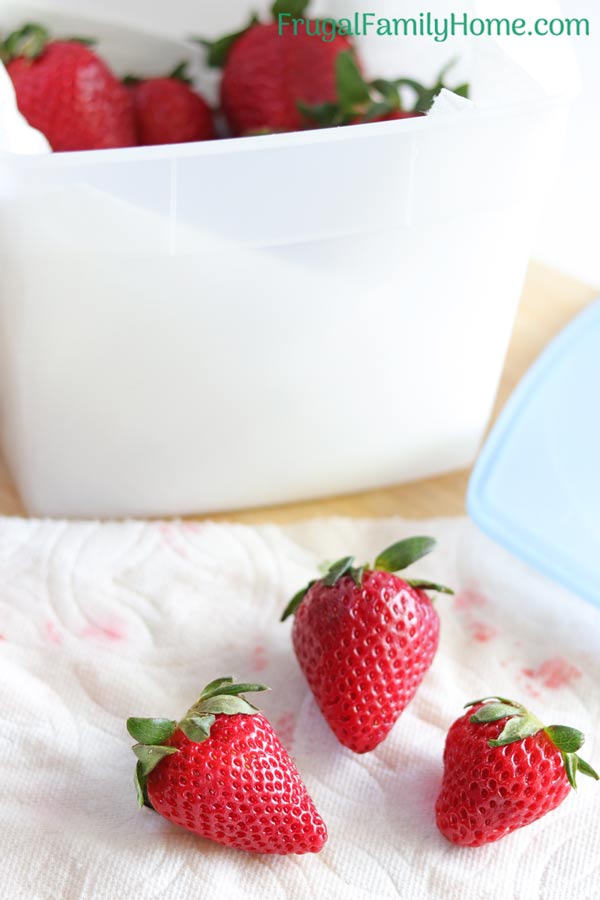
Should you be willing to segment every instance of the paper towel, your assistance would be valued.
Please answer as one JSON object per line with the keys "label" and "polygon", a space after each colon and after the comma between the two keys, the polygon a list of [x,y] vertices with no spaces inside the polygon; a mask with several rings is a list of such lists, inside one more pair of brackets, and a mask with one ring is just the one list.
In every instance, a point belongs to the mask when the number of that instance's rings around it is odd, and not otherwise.
{"label": "paper towel", "polygon": [[[0,883],[6,900],[163,900],[319,898],[407,898],[417,900],[598,900],[599,787],[587,778],[553,814],[499,842],[480,849],[458,849],[436,831],[433,809],[441,778],[445,734],[466,701],[497,692],[526,703],[546,721],[575,725],[588,735],[583,757],[599,765],[600,613],[519,563],[461,519],[412,523],[396,519],[369,521],[331,519],[280,527],[177,523],[76,523],[9,519],[0,520],[0,784]],[[282,858],[251,856],[195,837],[136,804],[132,779],[134,760],[124,722],[129,715],[179,717],[211,678],[227,674],[272,685],[259,702],[292,755],[329,829],[329,841],[320,855]],[[435,599],[442,622],[440,650],[416,697],[383,745],[361,757],[340,746],[322,719],[293,656],[288,623],[278,621],[289,595],[315,575],[318,563],[352,553],[364,561],[395,540],[417,533],[438,537],[438,550],[415,566],[415,574],[454,585],[456,597]]]}

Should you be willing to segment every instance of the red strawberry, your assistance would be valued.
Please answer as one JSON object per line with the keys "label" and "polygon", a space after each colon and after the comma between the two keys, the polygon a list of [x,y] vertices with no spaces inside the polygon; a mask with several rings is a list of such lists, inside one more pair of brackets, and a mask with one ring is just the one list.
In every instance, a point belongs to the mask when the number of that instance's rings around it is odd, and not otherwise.
{"label": "red strawberry", "polygon": [[4,45],[4,56],[8,59],[7,70],[14,84],[19,109],[30,125],[44,133],[54,151],[74,151],[134,146],[136,142],[132,103],[128,91],[116,78],[105,63],[84,43],[76,40],[48,42],[48,34],[41,26],[28,25],[8,38]]}
{"label": "red strawberry", "polygon": [[350,556],[334,564],[323,578],[313,582],[293,598],[283,615],[282,620],[295,613],[292,636],[295,653],[323,715],[341,743],[358,753],[370,752],[383,740],[415,694],[436,653],[439,636],[439,618],[425,591],[434,590],[452,593],[449,589],[429,582],[404,580],[392,573],[403,569],[434,549],[435,541],[429,538],[412,538],[391,546],[378,557],[373,568],[353,568],[354,559]]}
{"label": "red strawberry", "polygon": [[180,722],[163,719],[128,719],[128,732],[138,742],[133,749],[138,760],[135,779],[140,807],[145,804],[169,820],[203,837],[234,848],[259,853],[281,854],[319,852],[327,840],[327,831],[292,761],[265,717],[240,694],[245,691],[264,691],[264,685],[234,684],[232,678],[218,678],[205,687],[198,700]]}
{"label": "red strawberry", "polygon": [[447,736],[444,754],[444,777],[436,808],[437,825],[444,836],[454,844],[474,847],[498,840],[513,831],[534,822],[563,802],[572,787],[576,788],[576,771],[598,780],[598,774],[576,754],[585,741],[582,733],[566,726],[545,726],[521,705],[505,698],[486,698],[468,705],[470,709],[452,725]]}
{"label": "red strawberry", "polygon": [[[435,98],[445,86],[444,79],[451,65],[444,68],[432,88],[428,88],[413,79],[403,78],[392,81],[377,79],[371,82],[365,80],[352,53],[344,52],[338,55],[336,62],[336,101],[313,105],[301,103],[300,108],[306,119],[321,127],[377,122],[423,116],[431,107]],[[414,95],[413,104],[409,110],[403,107],[402,89],[409,89]],[[454,93],[467,97],[470,85],[464,84],[455,88]]]}
{"label": "red strawberry", "polygon": [[[341,52],[351,50],[351,44],[347,37],[338,34],[331,42],[325,42],[301,29],[296,36],[291,28],[280,29],[278,22],[262,24],[253,19],[248,29],[212,44],[209,62],[214,65],[224,64],[221,92],[222,109],[233,134],[242,135],[271,131],[276,132],[300,130],[306,124],[298,104],[319,104],[334,100],[336,95],[335,74],[335,62]],[[302,15],[309,0],[296,0],[293,5],[294,16]],[[289,3],[278,0],[271,11],[276,19]]]}
{"label": "red strawberry", "polygon": [[181,64],[170,76],[140,80],[129,78],[125,80],[131,90],[134,105],[138,138],[141,145],[156,145],[182,143],[215,139],[215,128],[212,110],[203,98],[192,89],[190,81],[186,77],[186,64]]}

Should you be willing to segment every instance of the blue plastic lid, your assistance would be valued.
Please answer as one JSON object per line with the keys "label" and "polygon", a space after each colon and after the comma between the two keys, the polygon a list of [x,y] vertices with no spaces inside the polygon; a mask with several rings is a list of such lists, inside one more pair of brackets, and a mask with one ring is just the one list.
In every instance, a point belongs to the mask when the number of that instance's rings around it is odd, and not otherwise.
{"label": "blue plastic lid", "polygon": [[470,482],[467,503],[472,520],[486,533],[527,562],[588,600],[600,606],[600,301],[596,301],[576,318],[549,346],[526,375],[504,409],[479,458]]}

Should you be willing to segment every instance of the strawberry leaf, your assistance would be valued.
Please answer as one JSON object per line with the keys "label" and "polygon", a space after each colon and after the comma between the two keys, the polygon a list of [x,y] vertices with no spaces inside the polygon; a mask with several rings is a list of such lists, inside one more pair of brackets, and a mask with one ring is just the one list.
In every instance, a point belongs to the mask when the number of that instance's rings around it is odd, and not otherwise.
{"label": "strawberry leaf", "polygon": [[488,697],[466,704],[466,707],[486,703],[470,717],[470,722],[477,724],[494,722],[507,717],[507,721],[498,739],[488,741],[489,747],[499,747],[522,740],[543,731],[561,753],[569,783],[575,789],[577,788],[576,777],[578,771],[596,780],[600,780],[599,776],[589,763],[579,757],[576,752],[584,744],[585,738],[582,732],[571,727],[556,725],[545,727],[540,720],[519,703],[499,697]]}
{"label": "strawberry leaf", "polygon": [[215,715],[208,715],[206,716],[191,716],[184,719],[180,722],[181,729],[187,738],[194,743],[200,743],[207,739],[210,735],[210,730],[215,721]]}
{"label": "strawberry leaf", "polygon": [[192,85],[192,79],[189,77],[188,72],[189,65],[188,61],[182,61],[171,71],[167,77],[170,79],[180,81],[188,85]]}
{"label": "strawberry leaf", "polygon": [[590,777],[597,781],[600,780],[600,775],[594,770],[590,764],[577,755],[576,754],[577,766],[578,771],[585,775]]}
{"label": "strawberry leaf", "polygon": [[[149,799],[147,789],[147,779],[150,772],[151,768],[147,770],[145,764],[142,760],[138,760],[134,772],[134,783],[138,805],[139,809],[145,806],[154,811],[153,806]],[[179,752],[174,748],[163,748],[172,752]],[[161,760],[158,758],[155,765]],[[134,747],[134,753],[136,748]]]}
{"label": "strawberry leaf", "polygon": [[88,47],[93,47],[97,45],[98,41],[94,38],[87,37],[83,36],[69,36],[69,42],[73,43],[77,43],[83,46]]}
{"label": "strawberry leaf", "polygon": [[143,778],[147,778],[150,773],[162,759],[167,756],[180,752],[176,747],[164,746],[151,746],[140,744],[136,744],[132,749],[139,762],[139,773]]}
{"label": "strawberry leaf", "polygon": [[[259,710],[240,695],[244,692],[255,692],[268,690],[267,686],[251,683],[234,683],[232,678],[218,678],[205,687],[198,700],[188,711],[181,724],[183,729],[183,723],[200,718],[222,714],[232,715],[240,713],[247,714],[254,714]],[[203,727],[208,723],[202,722],[199,727]],[[194,726],[198,726],[198,722],[193,722]]]}
{"label": "strawberry leaf", "polygon": [[568,754],[576,753],[582,747],[585,742],[585,736],[579,730],[565,726],[548,726],[545,730],[548,736],[558,749]]}
{"label": "strawberry leaf", "polygon": [[464,98],[468,99],[470,92],[470,83],[465,83],[452,89],[452,92]]}
{"label": "strawberry leaf", "polygon": [[298,109],[304,117],[322,127],[326,127],[336,124],[342,124],[343,116],[340,111],[340,105],[337,103],[328,102],[320,104],[310,105],[298,100],[296,105]]}
{"label": "strawberry leaf", "polygon": [[12,33],[7,37],[3,44],[3,58],[7,61],[22,57],[33,60],[37,58],[43,53],[50,38],[49,32],[44,27],[34,23],[27,23],[23,27]]}
{"label": "strawberry leaf", "polygon": [[518,715],[508,720],[503,730],[497,739],[489,741],[489,747],[498,747],[507,745],[525,739],[538,733],[543,727],[539,721],[530,715]]}
{"label": "strawberry leaf", "polygon": [[259,684],[249,683],[241,683],[237,684],[225,683],[217,690],[215,690],[209,694],[203,693],[203,699],[205,700],[217,694],[221,696],[226,695],[238,695],[247,692],[262,692],[270,690],[267,686]]}
{"label": "strawberry leaf", "polygon": [[[367,109],[362,118],[363,122],[367,122],[379,120],[391,114],[395,109],[386,101],[379,101],[371,104]],[[397,110],[400,107],[395,107]]]}
{"label": "strawberry leaf", "polygon": [[577,764],[577,756],[573,753],[563,753],[562,756],[568,780],[571,786],[575,790],[577,790],[577,785],[576,778],[578,765]]}
{"label": "strawberry leaf", "polygon": [[218,689],[224,685],[233,684],[233,677],[221,677],[214,680],[204,687],[200,696],[200,700],[206,697],[211,696],[218,692]]}
{"label": "strawberry leaf", "polygon": [[264,685],[250,683],[234,683],[232,677],[219,677],[205,686],[198,701],[189,710],[179,723],[166,719],[151,719],[131,718],[127,720],[128,732],[138,741],[132,749],[137,759],[134,780],[138,805],[146,805],[153,808],[148,797],[146,785],[148,776],[161,760],[168,756],[179,752],[178,747],[166,746],[161,742],[169,739],[179,727],[188,739],[195,743],[201,743],[210,737],[210,732],[217,715],[256,714],[258,709],[241,696],[242,692],[269,690]]}
{"label": "strawberry leaf", "polygon": [[284,15],[287,14],[293,17],[302,17],[309,5],[310,0],[275,0],[275,1],[271,8],[271,12],[274,19],[278,20],[280,15]]}
{"label": "strawberry leaf", "polygon": [[295,613],[310,589],[317,581],[313,580],[307,586],[296,593],[289,602],[282,615],[280,621],[283,622],[288,618]]}
{"label": "strawberry leaf", "polygon": [[428,591],[429,590],[450,595],[454,595],[455,591],[450,588],[430,581],[416,579],[418,580],[407,580],[408,584],[415,589]]}
{"label": "strawberry leaf", "polygon": [[258,711],[256,707],[243,698],[238,696],[234,696],[218,695],[203,701],[198,707],[198,711],[215,715],[220,714],[232,715],[239,714],[254,714]]}
{"label": "strawberry leaf", "polygon": [[435,83],[430,87],[426,86],[412,78],[400,78],[393,81],[378,79],[373,82],[373,87],[387,98],[393,97],[394,90],[399,98],[402,87],[408,89],[416,96],[410,109],[411,112],[425,113],[430,110],[437,95],[445,88],[460,96],[467,98],[471,89],[469,83],[464,83],[454,88],[450,88],[444,83],[448,73],[456,64],[458,60],[454,59],[443,67],[438,76]]}
{"label": "strawberry leaf", "polygon": [[398,86],[396,82],[383,79],[376,79],[370,85],[381,95],[388,110],[392,108],[401,109],[401,100]]}
{"label": "strawberry leaf", "polygon": [[481,707],[476,713],[471,716],[470,721],[477,724],[492,722],[511,716],[520,715],[522,711],[514,706],[503,703],[490,703]]}
{"label": "strawberry leaf", "polygon": [[129,718],[127,721],[127,729],[132,738],[139,743],[145,745],[159,745],[163,743],[171,737],[177,728],[177,722],[167,719]]}
{"label": "strawberry leaf", "polygon": [[322,580],[322,584],[329,587],[334,586],[343,576],[347,574],[352,567],[352,563],[354,562],[354,557],[346,557],[334,563],[330,568],[328,572]]}
{"label": "strawberry leaf", "polygon": [[494,700],[513,706],[517,708],[521,711],[524,711],[524,708],[519,704],[513,701],[506,698],[495,695],[482,698],[466,703],[463,708],[467,708],[473,706],[489,701]]}
{"label": "strawberry leaf", "polygon": [[577,772],[581,772],[582,774],[592,778],[597,781],[600,780],[600,777],[590,764],[573,752],[562,752],[562,755],[568,780],[573,789],[577,790]]}
{"label": "strawberry leaf", "polygon": [[343,51],[336,58],[336,80],[338,99],[340,104],[344,110],[352,111],[356,105],[369,103],[370,99],[369,85],[365,81],[353,53],[349,51]]}
{"label": "strawberry leaf", "polygon": [[365,571],[366,566],[362,566],[357,568],[351,568],[349,573],[357,587],[361,587],[362,583],[363,576]]}
{"label": "strawberry leaf", "polygon": [[200,44],[207,49],[207,63],[210,68],[222,68],[225,64],[230,51],[233,46],[246,32],[259,23],[257,15],[253,14],[249,23],[246,27],[213,41],[197,37],[191,39]]}
{"label": "strawberry leaf", "polygon": [[145,804],[145,794],[144,790],[145,780],[141,772],[141,764],[138,760],[134,772],[134,784],[139,808],[142,808]]}
{"label": "strawberry leaf", "polygon": [[436,541],[428,537],[414,537],[399,542],[389,547],[378,556],[375,562],[375,569],[381,570],[393,573],[405,569],[431,552],[436,547]]}

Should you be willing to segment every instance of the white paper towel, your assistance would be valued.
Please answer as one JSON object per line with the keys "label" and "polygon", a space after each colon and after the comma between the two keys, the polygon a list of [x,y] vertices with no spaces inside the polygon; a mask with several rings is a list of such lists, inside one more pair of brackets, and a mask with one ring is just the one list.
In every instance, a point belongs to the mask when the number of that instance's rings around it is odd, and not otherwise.
{"label": "white paper towel", "polygon": [[[478,850],[453,848],[435,829],[433,806],[440,782],[444,735],[466,701],[495,692],[527,702],[545,721],[576,725],[588,735],[584,757],[599,766],[600,613],[517,562],[462,519],[426,522],[323,520],[280,528],[186,523],[73,523],[0,519],[0,841],[0,883],[6,900],[100,900],[280,898],[443,898],[449,900],[598,900],[599,787],[587,779],[552,815],[501,841]],[[259,701],[293,756],[329,829],[329,842],[317,857],[261,858],[222,848],[180,830],[148,810],[137,811],[132,779],[134,760],[124,722],[128,715],[179,717],[207,681],[223,673],[265,682],[274,688]],[[349,553],[368,560],[392,541],[418,532],[439,538],[439,550],[415,566],[415,574],[455,585],[458,596],[435,600],[442,620],[441,648],[418,694],[387,739],[375,752],[360,757],[340,746],[321,718],[292,653],[288,624],[278,620],[288,596],[315,575],[317,563]]]}

